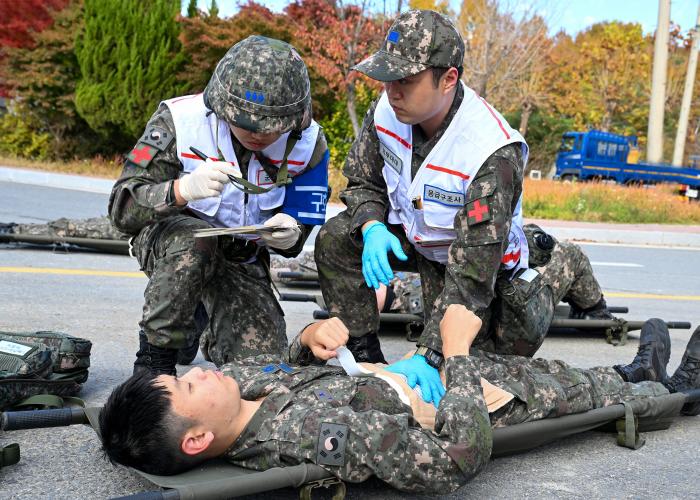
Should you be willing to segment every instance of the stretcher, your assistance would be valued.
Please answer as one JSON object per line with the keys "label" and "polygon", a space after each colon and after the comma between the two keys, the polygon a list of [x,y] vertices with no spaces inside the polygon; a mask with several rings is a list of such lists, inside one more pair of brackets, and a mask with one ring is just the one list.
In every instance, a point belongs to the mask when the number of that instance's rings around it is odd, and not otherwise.
{"label": "stretcher", "polygon": [[[550,324],[549,333],[573,333],[577,331],[590,331],[601,332],[609,343],[624,345],[627,339],[627,332],[641,330],[645,321],[629,321],[622,318],[617,318],[609,320],[575,319],[568,318],[569,312],[569,305],[561,304],[556,306],[554,318]],[[424,327],[424,317],[420,314],[384,312],[380,314],[380,326],[385,327],[397,326],[404,327],[407,341],[416,343]],[[298,293],[282,292],[280,296],[280,301],[298,302],[314,302],[322,308],[313,312],[314,320],[329,319],[329,314],[322,295],[318,293]],[[670,329],[691,329],[691,323],[683,321],[667,321],[666,326]],[[610,307],[609,311],[615,314],[628,313],[628,307]]]}
{"label": "stretcher", "polygon": [[[668,428],[685,403],[700,402],[700,388],[685,392],[643,399],[592,410],[582,413],[493,429],[493,458],[524,452],[571,435],[595,429],[612,431],[616,433],[618,445],[636,449],[643,445],[644,440],[640,433]],[[334,499],[343,499],[346,490],[344,484],[322,467],[308,463],[293,466],[272,468],[264,471],[251,470],[233,465],[221,460],[212,460],[188,472],[172,476],[159,476],[129,469],[164,490],[142,492],[122,498],[139,499],[200,500],[221,499],[266,492],[287,487],[299,488],[301,499],[310,499],[313,491],[318,488],[332,488]],[[0,415],[0,431],[84,424],[89,425],[99,434],[98,418],[100,407],[9,412]]]}

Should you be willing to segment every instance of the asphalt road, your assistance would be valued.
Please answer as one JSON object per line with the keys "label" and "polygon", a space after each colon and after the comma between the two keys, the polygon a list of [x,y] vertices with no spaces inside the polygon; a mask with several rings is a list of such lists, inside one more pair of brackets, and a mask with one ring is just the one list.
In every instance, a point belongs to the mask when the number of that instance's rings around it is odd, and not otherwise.
{"label": "asphalt road", "polygon": [[[131,258],[91,253],[70,253],[0,244],[0,331],[59,330],[93,340],[91,376],[80,395],[90,404],[102,404],[114,386],[129,376],[137,343],[137,329],[146,281]],[[611,435],[589,432],[521,455],[494,460],[480,476],[449,498],[542,498],[547,497],[570,498],[697,498],[700,433],[700,417],[681,418],[668,430],[646,434],[647,444],[637,452],[618,447]],[[0,434],[0,445],[19,441],[23,450],[21,463],[0,470],[0,498],[108,498],[153,488],[148,482],[103,460],[93,431],[82,426],[16,432]],[[590,257],[611,305],[629,306],[628,319],[661,318],[690,321],[694,327],[700,324],[700,251],[587,244],[582,247]],[[106,195],[0,182],[0,222],[42,222],[61,217],[92,217],[106,214]],[[635,356],[637,335],[632,334],[627,346],[612,347],[593,335],[561,335],[548,337],[538,355],[562,359],[580,367],[628,362]],[[283,303],[290,338],[311,319],[314,303]],[[375,481],[349,487],[347,497],[367,499],[401,498],[405,497]],[[381,336],[387,358],[397,358],[411,348],[399,332]],[[670,369],[677,366],[691,331],[673,330]],[[274,498],[297,498],[294,490],[275,491]],[[195,361],[196,366],[208,365],[199,355]],[[117,271],[123,274],[106,275],[104,271]]]}

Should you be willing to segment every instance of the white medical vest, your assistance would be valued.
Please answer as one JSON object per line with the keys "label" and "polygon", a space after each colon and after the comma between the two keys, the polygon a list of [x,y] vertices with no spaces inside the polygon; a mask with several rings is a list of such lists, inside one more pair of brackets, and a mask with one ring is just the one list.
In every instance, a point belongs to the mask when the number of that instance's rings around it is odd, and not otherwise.
{"label": "white medical vest", "polygon": [[[449,245],[455,240],[454,221],[456,213],[467,204],[466,193],[474,177],[487,158],[500,148],[513,143],[521,143],[526,163],[528,149],[524,139],[519,132],[511,128],[505,119],[482,98],[462,83],[464,91],[462,103],[447,129],[423,162],[413,179],[411,179],[412,139],[412,126],[400,122],[390,106],[386,93],[381,96],[374,113],[374,121],[380,143],[380,153],[384,160],[383,173],[390,202],[388,223],[402,225],[409,240],[418,252],[431,260],[447,264]],[[507,269],[528,268],[528,246],[523,230],[522,194],[513,213],[508,247],[502,259],[502,265]],[[414,207],[412,200],[420,197],[422,209]]]}
{"label": "white medical vest", "polygon": [[[203,163],[189,148],[194,147],[213,159],[218,158],[217,146],[226,161],[230,162],[240,175],[240,165],[233,148],[229,126],[205,107],[202,94],[197,94],[164,101],[172,115],[175,128],[177,153],[186,174],[193,171]],[[224,186],[221,196],[188,202],[187,206],[202,219],[218,227],[234,227],[244,225],[261,224],[273,215],[275,210],[283,204],[285,197],[285,187],[277,187],[265,193],[249,195],[246,204],[244,193],[229,183]],[[312,121],[311,125],[303,131],[301,139],[297,141],[288,158],[288,173],[293,176],[305,169],[313,153],[320,128],[316,122]],[[248,166],[247,181],[260,186],[273,185],[275,180],[269,177],[256,157],[252,155]],[[283,158],[289,133],[285,133],[276,141],[261,152],[275,164],[280,164]]]}

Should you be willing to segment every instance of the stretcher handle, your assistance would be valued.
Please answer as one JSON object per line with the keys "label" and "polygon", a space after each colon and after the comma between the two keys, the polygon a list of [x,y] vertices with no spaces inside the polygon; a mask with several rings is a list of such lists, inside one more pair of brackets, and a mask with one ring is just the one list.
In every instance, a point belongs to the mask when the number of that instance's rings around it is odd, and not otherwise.
{"label": "stretcher handle", "polygon": [[89,424],[88,419],[83,408],[63,408],[58,409],[6,412],[0,414],[0,429],[5,431],[37,428],[69,426],[75,424]]}
{"label": "stretcher handle", "polygon": [[691,324],[690,322],[678,321],[668,321],[670,322],[666,322],[666,326],[670,329],[691,329]]}
{"label": "stretcher handle", "polygon": [[[619,319],[609,320],[585,319],[553,319],[549,328],[565,328],[588,329],[620,328],[626,327],[628,331],[641,330],[646,321],[627,321]],[[691,329],[691,323],[683,321],[669,321],[664,323],[670,329]]]}
{"label": "stretcher handle", "polygon": [[316,302],[316,298],[313,294],[293,293],[283,292],[279,294],[279,300],[282,301],[307,302]]}
{"label": "stretcher handle", "polygon": [[307,272],[279,271],[276,273],[278,278],[285,279],[289,279],[305,281],[317,281],[319,276],[315,273]]}

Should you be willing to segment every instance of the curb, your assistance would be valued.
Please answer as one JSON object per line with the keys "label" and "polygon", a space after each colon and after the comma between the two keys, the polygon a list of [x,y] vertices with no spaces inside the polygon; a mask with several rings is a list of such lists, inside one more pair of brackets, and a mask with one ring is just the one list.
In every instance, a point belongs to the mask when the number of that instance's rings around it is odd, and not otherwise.
{"label": "curb", "polygon": [[545,225],[541,226],[558,239],[573,241],[580,243],[590,242],[628,245],[685,247],[692,249],[700,250],[700,234],[682,234],[667,232],[657,232],[634,230],[619,230],[613,231],[606,229],[597,230],[593,229],[562,228],[564,227],[550,228]]}
{"label": "curb", "polygon": [[63,189],[82,191],[103,194],[110,194],[114,180],[96,178],[84,176],[58,173],[51,173],[34,170],[5,167],[0,166],[0,181],[35,185]]}
{"label": "curb", "polygon": [[535,223],[558,238],[580,242],[590,242],[616,244],[685,247],[692,249],[700,249],[700,226],[694,225],[628,224],[598,223],[556,220],[526,219],[525,223]]}

